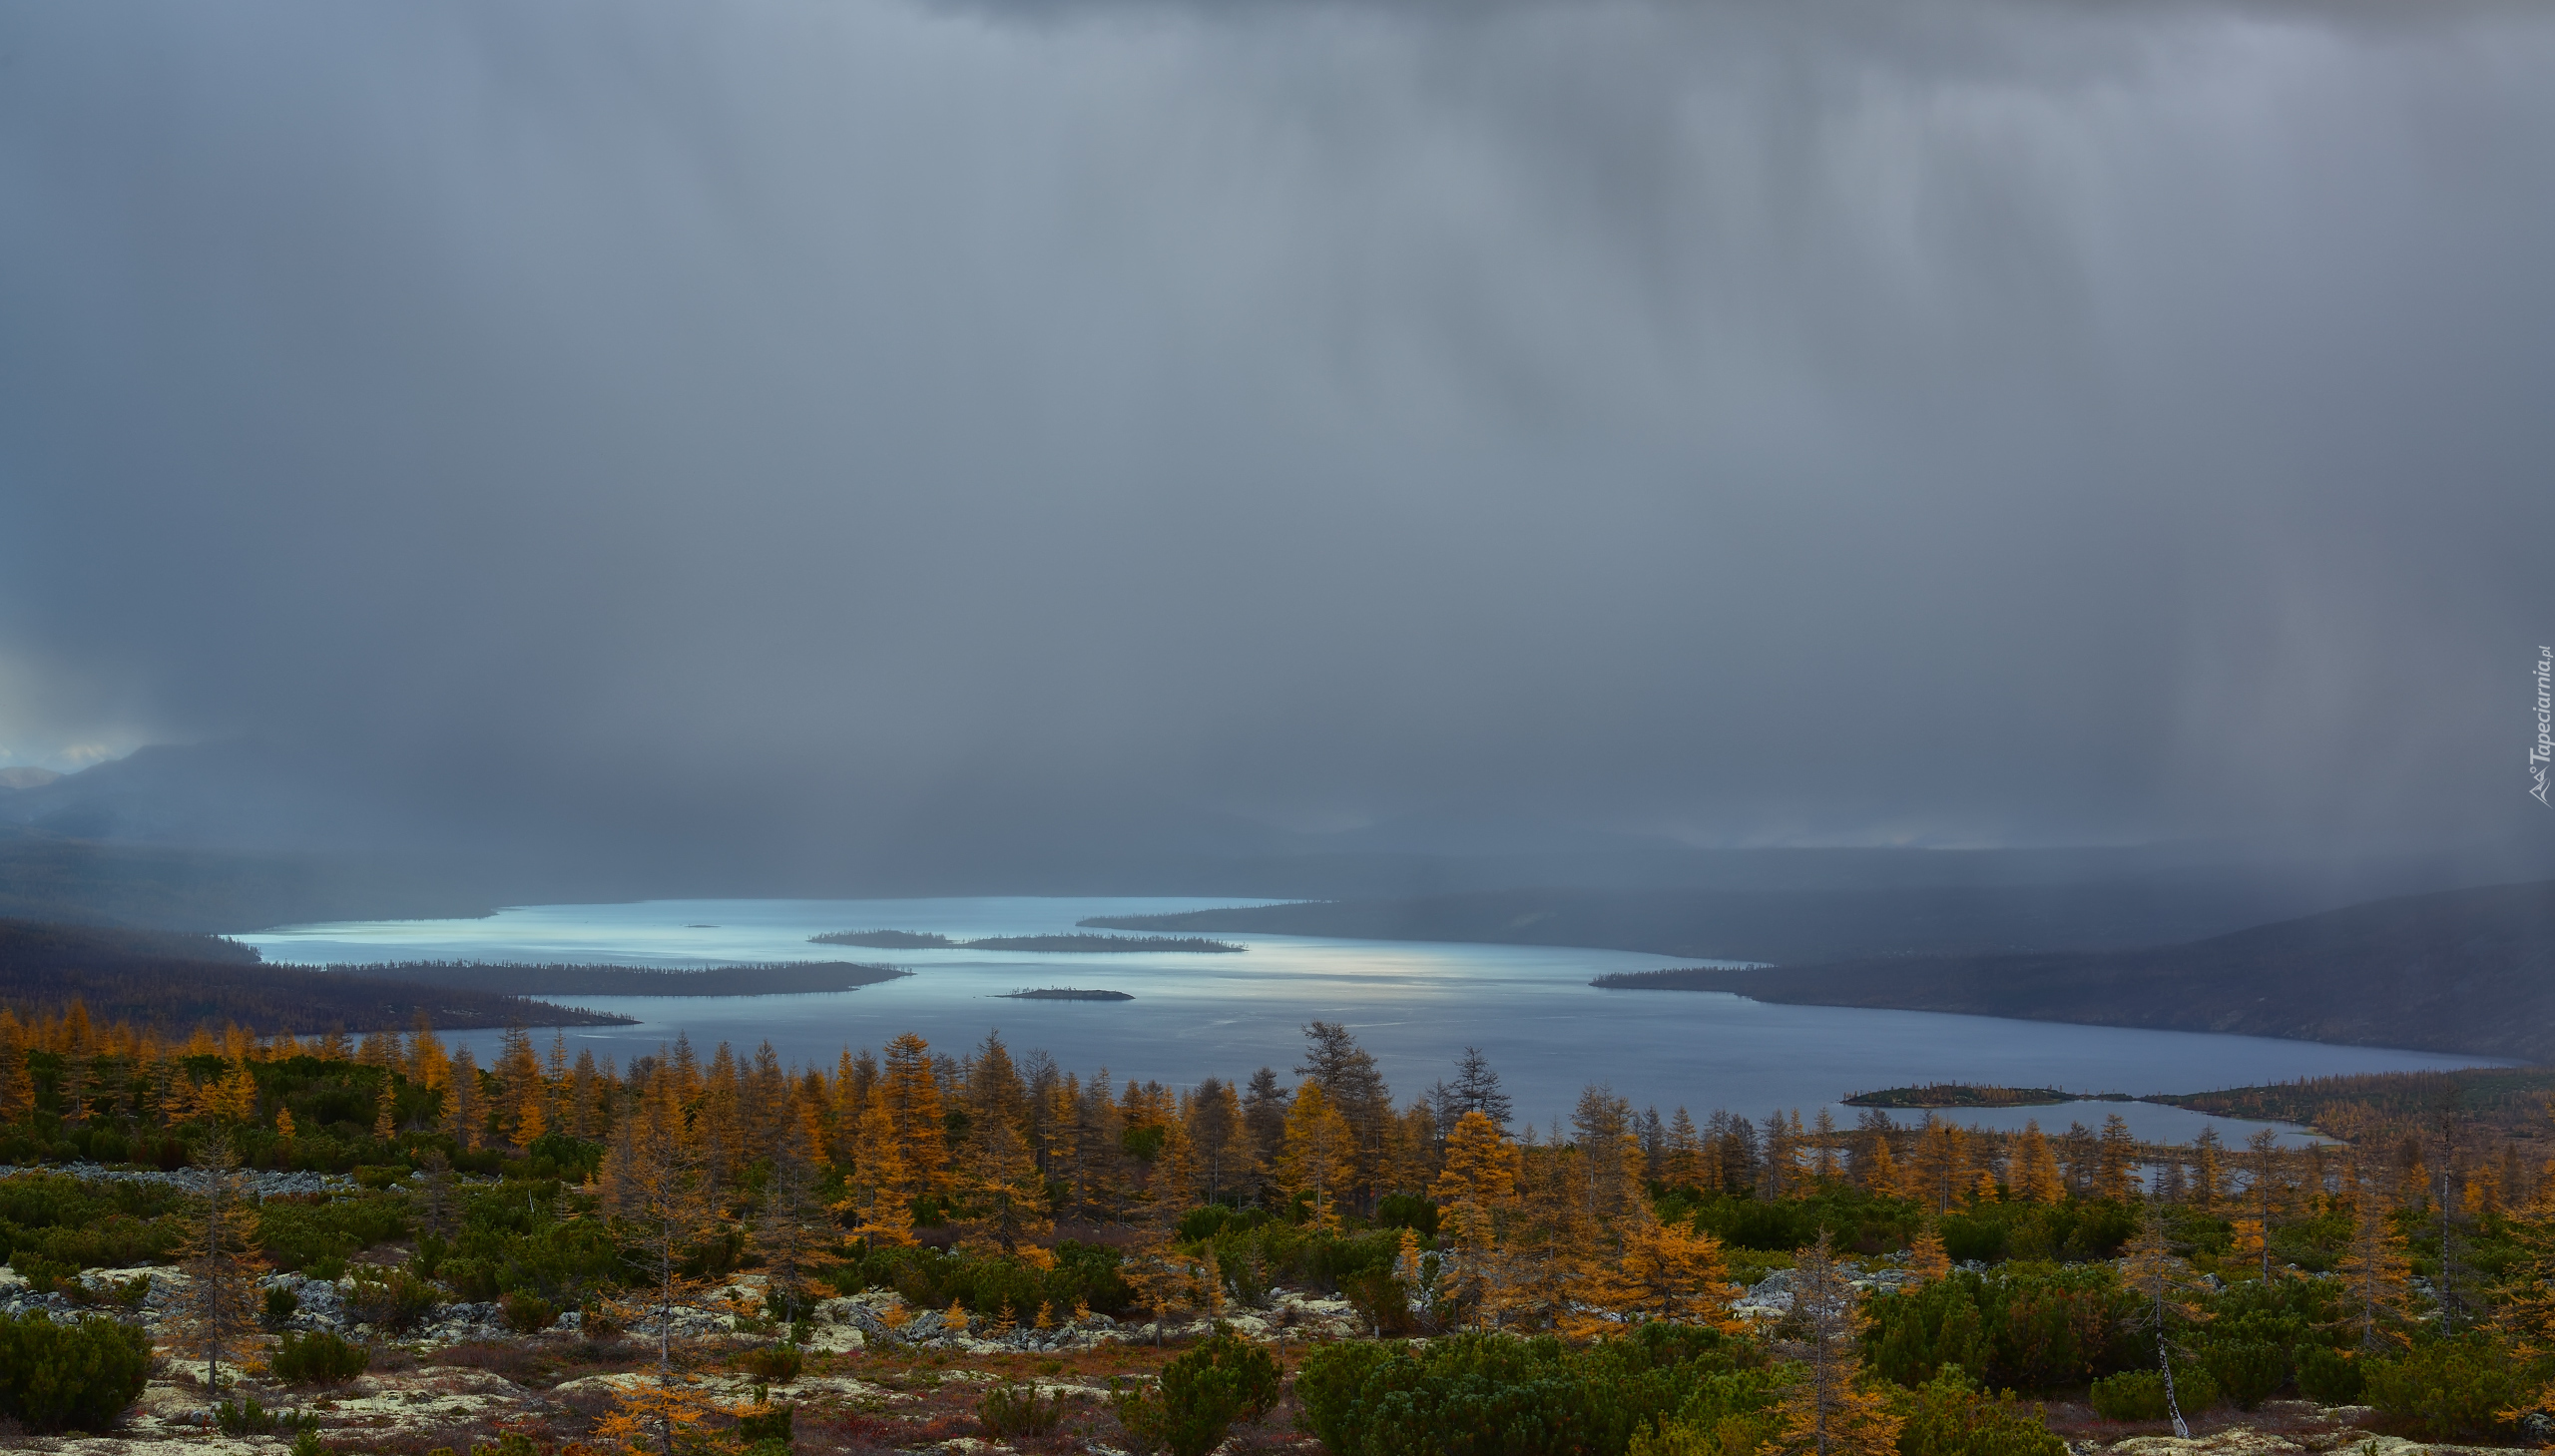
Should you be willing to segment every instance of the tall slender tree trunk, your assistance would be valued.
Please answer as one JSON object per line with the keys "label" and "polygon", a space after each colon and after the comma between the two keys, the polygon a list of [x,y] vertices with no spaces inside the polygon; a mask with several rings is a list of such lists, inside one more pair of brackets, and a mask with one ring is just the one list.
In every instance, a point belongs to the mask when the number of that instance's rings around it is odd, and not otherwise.
{"label": "tall slender tree trunk", "polygon": [[2158,1355],[2169,1415],[2178,1439],[2190,1439],[2190,1431],[2179,1405],[2170,1358],[2163,1296],[2159,1294],[2157,1302]]}

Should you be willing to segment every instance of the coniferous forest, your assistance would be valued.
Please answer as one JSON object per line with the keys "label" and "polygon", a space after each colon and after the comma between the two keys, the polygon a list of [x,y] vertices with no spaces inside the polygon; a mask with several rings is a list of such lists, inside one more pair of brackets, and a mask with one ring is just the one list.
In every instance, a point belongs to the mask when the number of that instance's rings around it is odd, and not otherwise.
{"label": "coniferous forest", "polygon": [[[993,1036],[955,1051],[907,1035],[820,1068],[680,1041],[622,1067],[515,1029],[486,1067],[426,1025],[306,1038],[201,1027],[180,1041],[73,1006],[0,1021],[0,1244],[11,1272],[0,1397],[22,1431],[205,1419],[232,1433],[280,1432],[300,1451],[888,1451],[973,1436],[1025,1449],[1255,1450],[2061,1456],[2070,1437],[2248,1424],[2485,1442],[2540,1436],[2555,1360],[2555,1192],[2531,1126],[2466,1113],[2454,1079],[2414,1079],[2417,1104],[2355,1082],[2351,1142],[2151,1145],[2119,1119],[1990,1133],[1933,1116],[1638,1109],[1592,1084],[1565,1121],[1524,1122],[1477,1052],[1420,1095],[1399,1099],[1346,1028],[1310,1022],[1301,1063],[1176,1088],[1064,1068]],[[448,1380],[459,1370],[510,1394],[470,1412],[374,1419],[383,1382]]]}

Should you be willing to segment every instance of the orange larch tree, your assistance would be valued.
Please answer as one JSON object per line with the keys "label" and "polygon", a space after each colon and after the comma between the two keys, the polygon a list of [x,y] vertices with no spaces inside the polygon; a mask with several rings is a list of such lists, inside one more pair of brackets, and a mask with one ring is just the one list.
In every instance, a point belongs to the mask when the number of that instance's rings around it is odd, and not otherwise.
{"label": "orange larch tree", "polygon": [[942,1098],[925,1040],[908,1032],[889,1042],[878,1087],[893,1130],[895,1151],[910,1187],[919,1195],[939,1194],[947,1188],[948,1147]]}
{"label": "orange larch tree", "polygon": [[2052,1205],[2063,1202],[2065,1190],[2063,1180],[2054,1151],[2036,1120],[2029,1120],[2013,1151],[2008,1184],[2014,1203]]}
{"label": "orange larch tree", "polygon": [[1336,1204],[1345,1180],[1353,1175],[1355,1166],[1355,1135],[1317,1081],[1308,1077],[1299,1087],[1286,1116],[1284,1140],[1278,1161],[1278,1182],[1285,1193],[1310,1197],[1312,1225],[1317,1228],[1337,1227]]}

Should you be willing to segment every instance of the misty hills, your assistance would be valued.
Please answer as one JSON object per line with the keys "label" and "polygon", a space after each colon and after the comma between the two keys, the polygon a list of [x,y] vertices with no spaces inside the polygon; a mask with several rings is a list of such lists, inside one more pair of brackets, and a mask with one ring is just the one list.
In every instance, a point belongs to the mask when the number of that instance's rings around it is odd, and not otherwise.
{"label": "misty hills", "polygon": [[310,920],[489,914],[498,905],[722,896],[888,897],[963,894],[1135,894],[1329,901],[1356,908],[1285,911],[1296,932],[1592,945],[1731,959],[1829,960],[1872,954],[2108,949],[2180,941],[2389,895],[2555,875],[2555,845],[2539,843],[2361,856],[2204,844],[1955,850],[1911,848],[1700,848],[1660,838],[1488,815],[1418,815],[1335,831],[1292,831],[1204,810],[1050,794],[1025,800],[992,784],[959,785],[899,816],[893,842],[827,841],[763,824],[752,806],[713,796],[624,794],[602,815],[482,763],[459,785],[422,770],[239,742],[153,747],[36,785],[0,789],[0,915],[228,932]]}
{"label": "misty hills", "polygon": [[[265,849],[347,847],[379,836],[353,831],[356,819],[382,817],[358,785],[344,781],[342,774],[261,745],[240,742],[150,746],[73,773],[0,786],[0,819],[64,838]],[[367,813],[347,812],[359,803]]]}
{"label": "misty hills", "polygon": [[235,1022],[254,1031],[317,1033],[334,1026],[357,1032],[410,1025],[421,1012],[438,1028],[630,1024],[630,1018],[567,1008],[497,991],[264,964],[254,949],[208,936],[53,925],[0,919],[0,1002],[20,1010],[56,1010],[79,998],[94,1018],[182,1030],[203,1022]]}
{"label": "misty hills", "polygon": [[249,931],[279,924],[344,919],[476,917],[508,901],[487,878],[423,856],[276,851],[70,839],[24,826],[0,824],[0,915],[49,922],[215,933]]}
{"label": "misty hills", "polygon": [[2321,885],[2220,874],[2155,873],[2086,883],[1946,883],[1822,889],[1507,890],[1397,899],[1304,902],[1160,915],[1095,917],[1081,923],[1097,928],[1158,932],[1216,932],[1567,946],[1628,950],[1699,959],[1811,963],[1877,956],[2120,949],[2196,938],[2331,906]]}
{"label": "misty hills", "polygon": [[2392,898],[2180,944],[2104,953],[1994,954],[1876,958],[1759,970],[1681,969],[1600,978],[1595,984],[1623,989],[1724,991],[1776,1003],[1890,1008],[2383,1046],[2555,1062],[2555,880]]}

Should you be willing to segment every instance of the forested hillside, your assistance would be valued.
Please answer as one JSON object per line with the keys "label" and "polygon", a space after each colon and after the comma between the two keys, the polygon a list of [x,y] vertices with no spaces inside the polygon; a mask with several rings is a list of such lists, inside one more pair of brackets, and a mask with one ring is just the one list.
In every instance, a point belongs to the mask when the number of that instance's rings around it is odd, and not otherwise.
{"label": "forested hillside", "polygon": [[2117,953],[1902,957],[1754,971],[1684,969],[1599,979],[1612,988],[1728,991],[1769,1002],[1896,1008],[2412,1048],[2539,1061],[2555,1059],[2555,881],[2399,897],[2184,944]]}
{"label": "forested hillside", "polygon": [[361,1030],[410,1025],[421,1015],[440,1028],[628,1024],[629,1018],[603,1015],[486,990],[264,965],[253,950],[216,937],[61,926],[0,919],[0,1006],[23,1012],[53,1011],[79,1000],[93,1016],[143,1025],[177,1027],[229,1022],[262,1033],[291,1029],[317,1032],[332,1026]]}

